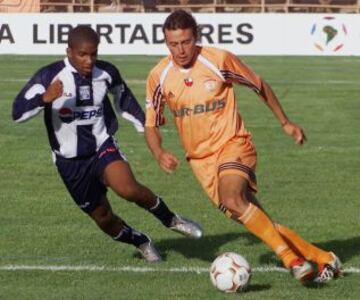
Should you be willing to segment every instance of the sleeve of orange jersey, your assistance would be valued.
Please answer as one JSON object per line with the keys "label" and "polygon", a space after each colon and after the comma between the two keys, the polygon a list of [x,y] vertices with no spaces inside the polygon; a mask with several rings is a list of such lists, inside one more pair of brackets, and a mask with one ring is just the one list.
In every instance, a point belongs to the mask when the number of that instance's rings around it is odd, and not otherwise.
{"label": "sleeve of orange jersey", "polygon": [[224,57],[222,61],[222,65],[220,67],[221,72],[227,82],[235,83],[241,85],[247,86],[253,90],[258,94],[264,98],[264,91],[263,84],[261,78],[236,56],[229,52],[225,52]]}
{"label": "sleeve of orange jersey", "polygon": [[148,77],[146,87],[146,117],[145,126],[150,127],[157,127],[165,123],[165,118],[163,113],[163,109],[164,103],[162,97],[160,82],[160,79],[155,72],[151,72]]}

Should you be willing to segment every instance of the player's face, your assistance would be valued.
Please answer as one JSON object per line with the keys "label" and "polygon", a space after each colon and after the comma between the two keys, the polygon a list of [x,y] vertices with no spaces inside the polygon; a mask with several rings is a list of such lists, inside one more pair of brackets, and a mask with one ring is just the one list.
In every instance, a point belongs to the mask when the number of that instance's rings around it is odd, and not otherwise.
{"label": "player's face", "polygon": [[169,50],[172,55],[174,62],[178,65],[185,68],[191,67],[191,66],[195,60],[197,53],[196,40],[194,36],[191,28],[187,29],[165,30],[165,36],[166,44]]}
{"label": "player's face", "polygon": [[67,48],[67,55],[70,62],[73,66],[81,75],[85,76],[90,74],[97,59],[98,45],[94,43],[90,42],[82,42],[72,48]]}

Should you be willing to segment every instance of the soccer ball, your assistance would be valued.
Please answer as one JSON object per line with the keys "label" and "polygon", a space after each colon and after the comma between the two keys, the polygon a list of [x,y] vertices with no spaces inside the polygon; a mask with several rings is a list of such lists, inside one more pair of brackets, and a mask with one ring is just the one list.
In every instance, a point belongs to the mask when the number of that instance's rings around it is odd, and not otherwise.
{"label": "soccer ball", "polygon": [[213,262],[210,268],[210,278],[212,283],[215,287],[221,291],[231,293],[243,291],[249,283],[251,276],[251,269],[249,264],[247,260],[242,256],[238,254],[231,252],[226,252],[217,257]]}

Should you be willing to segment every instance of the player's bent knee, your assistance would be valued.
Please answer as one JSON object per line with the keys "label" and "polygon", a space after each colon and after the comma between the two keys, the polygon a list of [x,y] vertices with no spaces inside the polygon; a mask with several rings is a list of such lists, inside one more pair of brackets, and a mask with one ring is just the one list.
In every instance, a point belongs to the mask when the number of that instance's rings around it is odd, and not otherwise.
{"label": "player's bent knee", "polygon": [[233,214],[239,215],[239,216],[243,214],[246,210],[249,204],[249,202],[245,199],[247,198],[239,197],[223,197],[225,198],[221,199],[221,204],[229,211]]}
{"label": "player's bent knee", "polygon": [[95,211],[91,216],[98,226],[103,229],[108,229],[106,228],[110,227],[113,222],[114,216],[113,218],[113,214],[111,210],[106,210],[100,209],[102,210]]}
{"label": "player's bent knee", "polygon": [[124,186],[116,190],[117,195],[131,202],[136,202],[139,198],[140,186],[137,184],[133,184],[129,186]]}

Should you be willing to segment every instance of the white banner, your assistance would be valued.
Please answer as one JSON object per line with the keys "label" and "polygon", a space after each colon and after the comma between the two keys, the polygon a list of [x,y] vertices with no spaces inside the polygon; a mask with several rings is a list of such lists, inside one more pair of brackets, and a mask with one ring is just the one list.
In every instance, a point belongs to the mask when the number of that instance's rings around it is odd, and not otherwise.
{"label": "white banner", "polygon": [[[240,55],[360,55],[360,14],[336,14],[330,15],[318,14],[217,14],[193,14],[201,28],[201,44],[224,48]],[[124,54],[151,55],[163,55],[168,53],[165,45],[161,27],[167,15],[160,13],[153,14],[147,13],[81,14],[65,13],[67,14],[0,14],[0,54],[65,54],[68,33],[71,27],[80,24],[90,24],[101,36],[100,54],[107,54],[120,55]]]}

